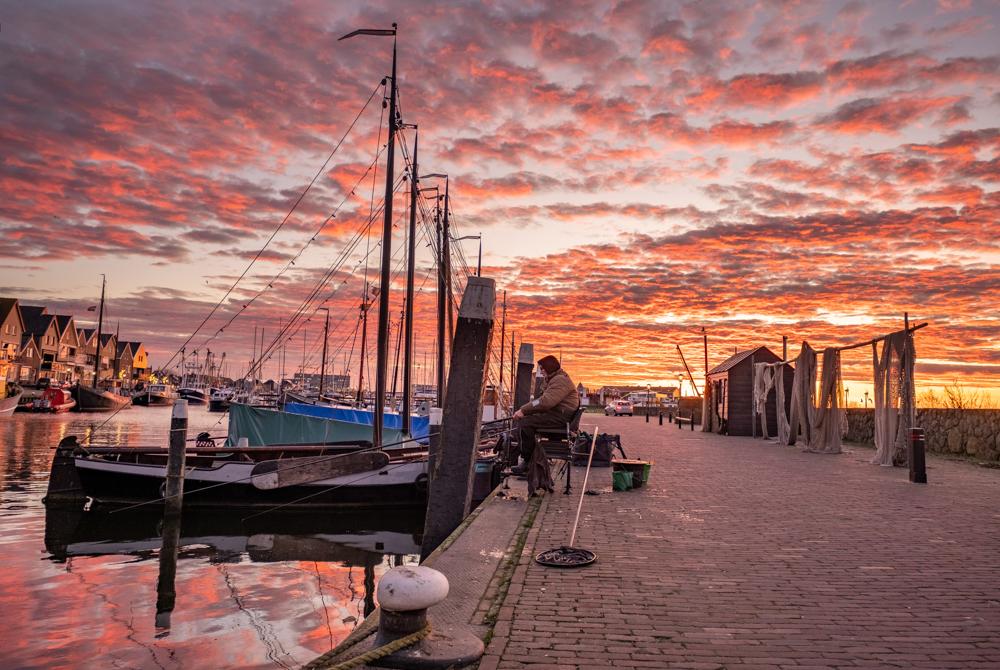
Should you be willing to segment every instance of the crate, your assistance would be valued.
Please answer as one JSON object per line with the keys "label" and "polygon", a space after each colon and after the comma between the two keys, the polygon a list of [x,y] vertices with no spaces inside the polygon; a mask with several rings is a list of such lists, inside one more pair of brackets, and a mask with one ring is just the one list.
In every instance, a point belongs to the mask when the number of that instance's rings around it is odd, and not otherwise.
{"label": "crate", "polygon": [[632,488],[640,488],[646,485],[649,481],[651,470],[652,462],[633,459],[612,459],[613,472],[629,472],[632,476]]}

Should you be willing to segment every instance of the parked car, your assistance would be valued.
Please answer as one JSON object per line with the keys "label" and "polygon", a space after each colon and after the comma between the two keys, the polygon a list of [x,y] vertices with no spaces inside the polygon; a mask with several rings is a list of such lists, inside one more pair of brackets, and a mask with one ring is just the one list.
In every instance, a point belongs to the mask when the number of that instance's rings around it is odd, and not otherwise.
{"label": "parked car", "polygon": [[609,416],[612,415],[617,416],[624,415],[633,416],[633,405],[629,401],[621,400],[610,402],[605,408],[604,413]]}

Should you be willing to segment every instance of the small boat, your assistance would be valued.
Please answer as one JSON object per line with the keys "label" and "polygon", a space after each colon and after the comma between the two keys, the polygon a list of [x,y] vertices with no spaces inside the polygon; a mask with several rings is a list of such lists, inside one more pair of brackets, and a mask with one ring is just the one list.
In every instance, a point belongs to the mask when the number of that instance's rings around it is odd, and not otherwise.
{"label": "small boat", "polygon": [[[411,448],[386,451],[372,449],[370,443],[341,442],[316,445],[277,445],[266,447],[187,447],[184,480],[184,507],[270,507],[279,505],[300,508],[355,506],[393,507],[426,505],[428,456],[425,450]],[[165,447],[132,447],[84,448],[70,436],[61,442],[54,458],[46,502],[51,504],[92,499],[92,505],[114,506],[159,500],[163,497],[168,451]]]}
{"label": "small boat", "polygon": [[61,388],[53,388],[51,387],[44,390],[41,397],[33,400],[28,411],[39,413],[61,413],[69,411],[76,406],[76,402],[69,391]]}
{"label": "small boat", "polygon": [[76,411],[87,412],[107,412],[120,410],[131,404],[131,398],[110,391],[78,384],[70,389],[76,402]]}
{"label": "small boat", "polygon": [[15,410],[18,406],[19,401],[23,393],[20,387],[14,386],[7,392],[13,391],[13,393],[0,401],[0,416],[12,415]]}
{"label": "small boat", "polygon": [[141,391],[132,396],[132,402],[134,405],[147,406],[168,406],[173,404],[174,400],[179,397],[178,393],[172,385],[164,384],[150,384]]}
{"label": "small boat", "polygon": [[208,412],[226,412],[229,408],[235,392],[231,389],[212,389],[209,398]]}
{"label": "small boat", "polygon": [[204,388],[192,387],[182,387],[176,391],[180,398],[187,400],[189,405],[206,405],[209,401],[209,395]]}

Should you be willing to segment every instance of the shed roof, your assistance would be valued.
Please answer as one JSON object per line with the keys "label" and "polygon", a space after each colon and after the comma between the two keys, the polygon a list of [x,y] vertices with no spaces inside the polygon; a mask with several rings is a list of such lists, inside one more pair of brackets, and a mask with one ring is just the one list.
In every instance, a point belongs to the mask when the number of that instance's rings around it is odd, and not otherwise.
{"label": "shed roof", "polygon": [[719,365],[709,370],[708,375],[725,372],[731,369],[750,357],[755,355],[762,351],[766,351],[774,360],[779,360],[777,356],[766,347],[762,345],[755,348],[742,351],[736,353]]}

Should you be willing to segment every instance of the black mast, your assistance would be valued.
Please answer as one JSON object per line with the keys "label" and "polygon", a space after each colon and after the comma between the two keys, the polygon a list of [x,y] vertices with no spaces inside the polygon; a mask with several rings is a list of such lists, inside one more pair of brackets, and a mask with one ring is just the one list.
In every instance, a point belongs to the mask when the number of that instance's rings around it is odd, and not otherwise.
{"label": "black mast", "polygon": [[361,403],[363,399],[363,390],[364,370],[366,362],[367,322],[368,306],[369,308],[368,297],[368,284],[366,283],[363,299],[360,309],[362,320],[362,338],[360,355],[358,388],[356,398],[357,403]]}
{"label": "black mast", "polygon": [[411,168],[410,193],[410,210],[408,234],[407,267],[407,277],[404,320],[405,333],[403,379],[403,399],[401,413],[403,435],[409,435],[411,431],[410,406],[411,406],[412,382],[413,324],[413,313],[415,270],[416,215],[417,197],[419,192],[418,183],[418,128],[414,125],[414,140],[413,159]]}
{"label": "black mast", "polygon": [[317,402],[321,402],[324,388],[327,354],[328,340],[329,316],[329,308],[319,308],[325,310],[326,314],[325,320],[322,352],[321,371],[319,390],[317,398]]}
{"label": "black mast", "polygon": [[[388,351],[388,339],[391,256],[393,182],[394,176],[394,142],[397,129],[396,108],[397,75],[396,60],[396,41],[394,35],[389,110],[386,180],[382,242],[381,276],[380,281],[378,321],[375,404],[373,422],[373,444],[377,447],[381,446],[383,429]],[[394,32],[397,26],[393,23]]]}
{"label": "black mast", "polygon": [[396,56],[396,39],[397,23],[392,23],[392,29],[366,29],[356,30],[340,38],[342,40],[358,35],[377,35],[393,37],[392,61],[390,88],[386,178],[382,243],[381,274],[379,296],[377,351],[376,392],[373,426],[373,444],[377,447],[381,446],[383,430],[389,333],[388,334],[391,253],[393,181],[394,177],[394,149],[395,135],[398,128],[396,106],[397,77]]}
{"label": "black mast", "polygon": [[437,325],[437,364],[436,368],[437,394],[437,407],[443,407],[445,378],[445,310],[446,290],[445,277],[444,250],[442,238],[442,230],[440,212],[440,201],[442,197],[438,196],[435,206],[435,212],[438,256]]}
{"label": "black mast", "polygon": [[101,344],[103,321],[103,316],[105,297],[106,276],[102,273],[102,288],[99,306],[99,318],[97,330],[97,334],[95,364],[94,389],[98,388],[99,382],[99,376],[101,353]]}

